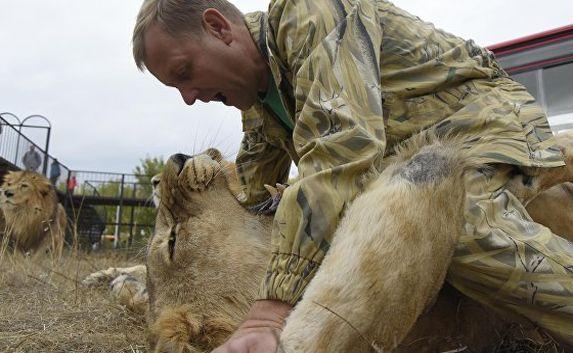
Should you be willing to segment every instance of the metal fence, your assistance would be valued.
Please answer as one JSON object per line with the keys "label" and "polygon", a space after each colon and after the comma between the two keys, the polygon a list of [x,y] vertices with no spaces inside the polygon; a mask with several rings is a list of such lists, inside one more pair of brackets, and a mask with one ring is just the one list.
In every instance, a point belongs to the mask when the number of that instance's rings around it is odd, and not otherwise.
{"label": "metal fence", "polygon": [[71,170],[66,166],[48,154],[39,146],[24,135],[12,124],[11,124],[0,115],[0,157],[22,170],[30,170],[35,171],[44,175],[61,191],[66,191],[66,182],[71,174]]}
{"label": "metal fence", "polygon": [[[95,206],[99,214],[106,214],[105,229],[102,235],[103,240],[113,240],[113,247],[117,248],[124,239],[129,247],[137,236],[145,239],[153,233],[155,212],[152,208],[152,185],[150,181],[152,176],[144,175],[90,171],[72,171],[70,178],[68,192],[75,196],[95,196],[101,201],[108,201],[101,205]],[[72,177],[76,181],[71,181]],[[73,184],[77,187],[72,188]]]}
{"label": "metal fence", "polygon": [[70,183],[70,193],[77,195],[83,195],[88,194],[95,189],[98,190],[98,195],[104,197],[134,198],[145,199],[151,197],[151,176],[134,174],[91,171],[86,171],[72,170],[70,178],[75,178],[75,186],[72,190],[74,183]]}
{"label": "metal fence", "polygon": [[[18,124],[12,124],[0,115],[0,157],[10,164],[12,169],[31,170],[42,174],[47,177],[64,197],[64,203],[72,220],[80,222],[81,207],[85,209],[88,205],[95,210],[101,220],[97,226],[98,232],[105,238],[113,237],[114,247],[118,247],[121,239],[126,239],[130,246],[135,235],[148,236],[153,232],[153,226],[154,210],[150,208],[152,204],[152,186],[150,180],[152,176],[121,173],[112,173],[93,171],[84,171],[72,170],[50,155],[43,149],[28,138],[17,128]],[[91,229],[87,235],[92,243],[100,240],[94,238],[93,226],[87,225],[84,229]],[[14,115],[9,113],[2,114]]]}

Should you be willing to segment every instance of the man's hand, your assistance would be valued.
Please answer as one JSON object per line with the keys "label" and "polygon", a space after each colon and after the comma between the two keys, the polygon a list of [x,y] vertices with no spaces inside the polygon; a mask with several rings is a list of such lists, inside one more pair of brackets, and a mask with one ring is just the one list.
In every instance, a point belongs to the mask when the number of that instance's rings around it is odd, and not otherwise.
{"label": "man's hand", "polygon": [[284,302],[271,300],[261,300],[256,302],[251,309],[246,320],[226,343],[212,351],[211,353],[276,353],[281,332],[286,318],[292,309],[292,306]]}

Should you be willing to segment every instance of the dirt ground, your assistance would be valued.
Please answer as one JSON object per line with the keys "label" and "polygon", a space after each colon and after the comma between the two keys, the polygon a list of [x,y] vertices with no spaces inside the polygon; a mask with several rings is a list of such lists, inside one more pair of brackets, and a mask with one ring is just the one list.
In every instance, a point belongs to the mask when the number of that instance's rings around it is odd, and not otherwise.
{"label": "dirt ground", "polygon": [[75,254],[67,253],[61,261],[53,263],[48,257],[43,255],[33,258],[3,254],[0,258],[0,352],[147,352],[145,336],[145,320],[143,315],[132,313],[109,299],[107,288],[92,289],[81,286],[81,280],[89,273],[112,266],[131,266],[142,262],[142,259],[116,252],[87,254],[79,252]]}

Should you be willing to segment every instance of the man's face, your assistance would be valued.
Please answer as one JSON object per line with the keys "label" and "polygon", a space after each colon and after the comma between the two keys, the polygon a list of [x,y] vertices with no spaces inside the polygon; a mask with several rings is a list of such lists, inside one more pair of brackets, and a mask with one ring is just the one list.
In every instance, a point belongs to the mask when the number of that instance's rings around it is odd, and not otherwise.
{"label": "man's face", "polygon": [[220,34],[206,30],[198,35],[191,35],[179,36],[175,38],[170,35],[159,25],[155,24],[150,27],[145,36],[146,59],[145,63],[148,70],[165,85],[177,88],[186,104],[191,105],[195,103],[197,99],[203,102],[220,101],[229,106],[234,106],[242,110],[248,109],[256,100],[258,88],[257,74],[246,52],[246,47],[231,34],[231,39],[228,32]]}

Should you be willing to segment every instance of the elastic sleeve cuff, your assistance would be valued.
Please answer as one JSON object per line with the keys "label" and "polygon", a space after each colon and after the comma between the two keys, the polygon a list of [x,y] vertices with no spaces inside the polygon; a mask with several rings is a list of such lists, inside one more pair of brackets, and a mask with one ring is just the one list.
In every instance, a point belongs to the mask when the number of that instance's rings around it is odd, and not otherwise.
{"label": "elastic sleeve cuff", "polygon": [[259,299],[278,300],[294,305],[300,300],[308,284],[314,276],[321,263],[301,257],[300,255],[287,253],[273,253],[270,260],[265,277],[259,291]]}

